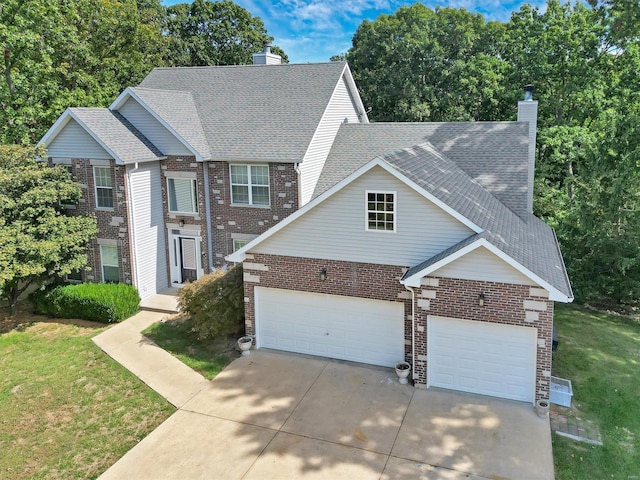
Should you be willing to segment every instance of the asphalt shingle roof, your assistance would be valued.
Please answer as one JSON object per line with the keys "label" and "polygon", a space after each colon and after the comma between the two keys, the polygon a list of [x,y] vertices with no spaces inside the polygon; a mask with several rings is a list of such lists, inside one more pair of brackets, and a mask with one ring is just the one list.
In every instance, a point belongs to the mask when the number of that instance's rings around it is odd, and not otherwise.
{"label": "asphalt shingle roof", "polygon": [[479,238],[484,238],[503,252],[569,297],[573,296],[564,265],[553,229],[530,213],[523,218],[518,216],[461,169],[458,165],[428,142],[385,155],[380,158],[403,175],[483,229],[481,233],[475,234],[447,250],[410,269],[404,279],[448,256]]}
{"label": "asphalt shingle roof", "polygon": [[428,142],[450,159],[467,174],[500,200],[505,205],[519,215],[526,215],[527,209],[528,173],[527,157],[528,149],[528,124],[519,122],[444,122],[440,123],[391,123],[345,124],[341,125],[315,190],[314,197],[319,195],[368,162],[373,158],[397,150]]}
{"label": "asphalt shingle roof", "polygon": [[304,155],[340,78],[346,66],[346,62],[329,62],[327,63],[300,64],[199,67],[177,68],[155,68],[139,85],[144,89],[167,90],[189,92],[192,96],[210,152],[212,160],[244,160],[286,162],[300,162]]}
{"label": "asphalt shingle roof", "polygon": [[175,131],[204,158],[210,157],[210,150],[202,126],[192,94],[189,92],[181,91],[163,90],[134,87],[129,89],[134,92],[140,99],[163,119]]}
{"label": "asphalt shingle roof", "polygon": [[105,108],[81,108],[70,108],[71,112],[107,146],[112,150],[115,155],[125,163],[131,163],[156,159],[163,157],[162,153],[120,114]]}

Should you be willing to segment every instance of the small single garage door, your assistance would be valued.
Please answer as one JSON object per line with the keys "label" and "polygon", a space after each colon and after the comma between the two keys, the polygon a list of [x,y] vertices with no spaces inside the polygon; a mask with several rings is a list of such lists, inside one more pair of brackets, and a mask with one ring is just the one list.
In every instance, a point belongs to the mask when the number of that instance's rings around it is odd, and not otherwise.
{"label": "small single garage door", "polygon": [[537,329],[532,328],[429,316],[428,321],[428,385],[516,400],[534,402]]}
{"label": "small single garage door", "polygon": [[404,307],[402,303],[382,301],[343,296],[329,295],[261,287],[255,287],[257,346],[262,347],[391,367],[404,358]]}

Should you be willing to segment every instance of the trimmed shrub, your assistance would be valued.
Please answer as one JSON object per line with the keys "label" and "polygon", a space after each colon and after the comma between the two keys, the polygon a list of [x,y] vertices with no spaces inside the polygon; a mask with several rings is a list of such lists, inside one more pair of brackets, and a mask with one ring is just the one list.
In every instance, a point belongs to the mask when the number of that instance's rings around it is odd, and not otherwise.
{"label": "trimmed shrub", "polygon": [[186,285],[179,291],[178,300],[180,310],[191,317],[193,324],[193,329],[201,339],[230,335],[240,332],[244,326],[244,298],[242,266],[237,265],[226,271],[218,270],[211,274],[206,275],[194,282]]}
{"label": "trimmed shrub", "polygon": [[105,323],[119,322],[138,312],[140,300],[137,290],[132,286],[119,283],[85,283],[81,284],[55,284],[33,293],[30,297],[36,312],[60,318],[77,318]]}

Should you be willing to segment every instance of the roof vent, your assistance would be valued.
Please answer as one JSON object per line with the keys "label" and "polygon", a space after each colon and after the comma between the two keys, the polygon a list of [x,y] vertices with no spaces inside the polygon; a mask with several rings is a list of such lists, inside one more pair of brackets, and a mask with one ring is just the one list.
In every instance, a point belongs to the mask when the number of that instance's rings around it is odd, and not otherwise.
{"label": "roof vent", "polygon": [[532,97],[534,89],[534,86],[531,84],[529,84],[524,86],[524,101],[532,101]]}
{"label": "roof vent", "polygon": [[268,41],[264,41],[263,44],[263,53],[267,54],[270,53],[271,53],[271,43]]}

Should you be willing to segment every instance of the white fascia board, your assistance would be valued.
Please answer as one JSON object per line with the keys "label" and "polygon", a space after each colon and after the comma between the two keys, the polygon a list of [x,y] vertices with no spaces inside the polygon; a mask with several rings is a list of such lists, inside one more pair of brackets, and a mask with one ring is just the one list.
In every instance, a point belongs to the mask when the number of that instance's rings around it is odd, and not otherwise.
{"label": "white fascia board", "polygon": [[427,267],[421,271],[401,281],[402,284],[413,287],[418,287],[422,278],[438,270],[448,264],[475,250],[480,247],[484,247],[492,253],[538,285],[549,292],[549,300],[567,303],[573,302],[573,298],[564,294],[536,274],[531,271],[485,239],[478,239],[478,240],[464,247],[445,258]]}
{"label": "white fascia board", "polygon": [[68,107],[60,116],[56,121],[49,129],[37,144],[36,146],[48,145],[58,134],[66,125],[70,119],[70,110]]}
{"label": "white fascia board", "polygon": [[193,153],[197,161],[204,161],[205,159],[199,152],[180,135],[159,115],[151,108],[128,86],[109,107],[110,110],[118,110],[126,101],[129,97],[134,99],[137,102],[165,128],[188,149]]}
{"label": "white fascia board", "polygon": [[361,123],[370,123],[367,114],[366,109],[363,103],[349,67],[348,63],[346,63],[342,75],[346,78],[347,82],[347,86],[353,99],[355,100],[357,109],[358,109],[362,115]]}

